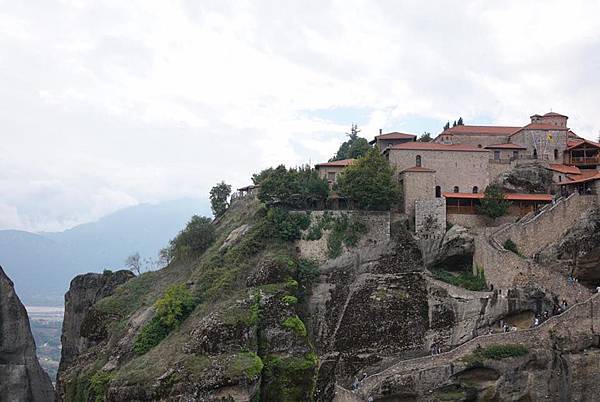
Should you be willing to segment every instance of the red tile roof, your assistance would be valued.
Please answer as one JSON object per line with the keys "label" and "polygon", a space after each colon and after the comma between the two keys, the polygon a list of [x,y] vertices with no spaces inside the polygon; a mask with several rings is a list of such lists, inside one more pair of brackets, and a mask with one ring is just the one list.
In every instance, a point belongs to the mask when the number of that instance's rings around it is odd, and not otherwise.
{"label": "red tile roof", "polygon": [[488,135],[497,136],[508,135],[514,132],[521,127],[509,126],[489,126],[462,125],[458,126],[452,127],[443,132],[442,134],[457,134]]}
{"label": "red tile roof", "polygon": [[419,167],[415,166],[415,167],[408,168],[402,171],[401,172],[401,173],[408,172],[436,172],[435,170],[423,167]]}
{"label": "red tile roof", "polygon": [[565,185],[581,183],[600,179],[600,172],[594,170],[592,171],[588,171],[582,170],[581,174],[577,175],[566,175],[572,181],[563,182],[557,184],[561,185]]}
{"label": "red tile roof", "polygon": [[356,160],[354,159],[344,159],[346,160],[341,160],[329,162],[320,163],[315,165],[316,168],[321,167],[343,167],[347,166],[351,164]]}
{"label": "red tile roof", "polygon": [[536,123],[531,123],[519,128],[509,135],[512,136],[524,130],[542,130],[563,131],[568,131],[569,129],[565,127],[561,127],[550,124]]}
{"label": "red tile roof", "polygon": [[413,150],[436,151],[471,152],[490,152],[484,149],[478,148],[474,146],[463,144],[446,144],[431,142],[409,142],[405,143],[394,145],[387,149],[398,150]]}
{"label": "red tile roof", "polygon": [[506,144],[501,144],[489,145],[484,148],[497,149],[527,149],[526,147],[516,144],[508,143],[504,143]]}
{"label": "red tile roof", "polygon": [[550,112],[545,114],[544,113],[543,117],[569,117],[565,115],[564,115],[554,112]]}
{"label": "red tile roof", "polygon": [[548,169],[562,173],[569,174],[581,174],[581,172],[579,168],[575,166],[571,166],[562,164],[549,164]]}
{"label": "red tile roof", "polygon": [[382,134],[374,137],[377,139],[413,139],[417,137],[417,135],[397,132],[391,132],[389,133]]}
{"label": "red tile roof", "polygon": [[589,140],[583,139],[575,140],[568,140],[567,145],[567,146],[569,150],[577,147],[584,144],[591,145],[591,146],[596,148],[600,148],[600,144]]}
{"label": "red tile roof", "polygon": [[[552,201],[553,197],[551,194],[530,194],[510,193],[506,193],[504,197],[506,200],[515,201],[545,201],[549,202]],[[445,198],[464,199],[480,199],[484,198],[484,193],[460,193],[446,192],[442,194]]]}

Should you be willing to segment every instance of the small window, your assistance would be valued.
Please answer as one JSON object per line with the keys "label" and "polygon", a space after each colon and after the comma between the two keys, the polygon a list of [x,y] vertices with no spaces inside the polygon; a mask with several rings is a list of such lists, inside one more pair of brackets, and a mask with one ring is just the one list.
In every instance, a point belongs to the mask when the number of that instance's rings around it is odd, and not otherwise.
{"label": "small window", "polygon": [[473,193],[476,194],[478,193],[478,187],[476,186],[474,186],[472,190]]}
{"label": "small window", "polygon": [[436,198],[440,198],[441,196],[441,188],[440,186],[436,186],[435,189],[435,196]]}
{"label": "small window", "polygon": [[335,181],[336,175],[336,173],[334,172],[328,172],[327,177],[329,181]]}
{"label": "small window", "polygon": [[513,158],[518,159],[519,155],[519,151],[515,150],[513,152]]}
{"label": "small window", "polygon": [[458,186],[454,186],[454,190],[453,188],[454,193],[459,193],[459,188]]}
{"label": "small window", "polygon": [[538,155],[537,153],[537,149],[534,149],[533,152],[533,158],[536,159],[537,159]]}
{"label": "small window", "polygon": [[420,155],[417,155],[416,158],[416,165],[417,167],[421,167],[422,165],[422,160]]}
{"label": "small window", "polygon": [[496,160],[500,160],[500,152],[499,150],[495,150],[494,153],[494,159]]}
{"label": "small window", "polygon": [[478,148],[482,148],[482,145],[480,144],[477,145]]}
{"label": "small window", "polygon": [[556,160],[558,159],[558,155],[559,153],[558,149],[554,149],[554,159]]}
{"label": "small window", "polygon": [[562,177],[560,174],[558,177],[558,181],[561,182],[562,182]]}

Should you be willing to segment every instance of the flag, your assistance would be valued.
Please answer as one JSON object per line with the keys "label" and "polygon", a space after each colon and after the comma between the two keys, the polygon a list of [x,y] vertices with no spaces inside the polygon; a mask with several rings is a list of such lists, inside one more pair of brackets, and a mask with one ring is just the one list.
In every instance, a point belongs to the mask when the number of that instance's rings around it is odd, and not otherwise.
{"label": "flag", "polygon": [[547,136],[547,140],[552,141],[554,140],[553,135],[550,133],[548,133]]}

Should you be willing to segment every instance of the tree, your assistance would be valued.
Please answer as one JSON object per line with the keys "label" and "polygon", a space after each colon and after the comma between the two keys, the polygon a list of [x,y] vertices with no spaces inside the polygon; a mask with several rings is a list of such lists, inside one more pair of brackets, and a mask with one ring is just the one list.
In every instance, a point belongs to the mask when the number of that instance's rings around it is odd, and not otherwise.
{"label": "tree", "polygon": [[427,132],[424,132],[418,139],[419,142],[431,142],[432,140],[431,133]]}
{"label": "tree", "polygon": [[211,208],[215,217],[220,217],[226,211],[229,206],[228,200],[231,193],[231,186],[222,181],[222,182],[215,185],[210,191],[210,196]]}
{"label": "tree", "polygon": [[358,136],[358,133],[362,130],[359,130],[357,125],[353,124],[351,128],[351,132],[346,134],[348,135],[349,139],[343,143],[342,143],[334,157],[329,160],[334,161],[348,159],[355,159],[363,156],[367,153],[370,148],[368,141],[364,138]]}
{"label": "tree", "polygon": [[478,212],[493,219],[495,219],[504,215],[508,212],[509,203],[506,201],[503,189],[497,184],[491,184],[486,187],[482,201],[481,199],[481,204],[478,208]]}
{"label": "tree", "polygon": [[449,120],[444,126],[444,131],[448,130],[450,127],[450,125]]}
{"label": "tree", "polygon": [[268,177],[269,175],[273,173],[274,169],[275,168],[267,168],[258,173],[253,174],[251,179],[252,179],[254,185],[260,185],[262,181]]}
{"label": "tree", "polygon": [[459,117],[458,122],[457,120],[457,124],[458,126],[462,126],[464,125],[462,117]]}
{"label": "tree", "polygon": [[457,125],[456,119],[453,123],[452,127],[456,127]]}
{"label": "tree", "polygon": [[130,270],[137,275],[141,275],[142,266],[140,258],[140,255],[137,251],[136,253],[131,255],[126,258],[125,262],[125,266]]}
{"label": "tree", "polygon": [[359,159],[354,163],[346,168],[340,175],[337,182],[337,190],[344,196],[355,202],[360,209],[371,210],[387,210],[397,198],[399,193],[394,177],[394,172],[388,162],[380,152],[377,146],[369,151],[365,157]]}
{"label": "tree", "polygon": [[278,206],[286,208],[304,208],[308,207],[316,202],[323,201],[328,197],[329,189],[327,181],[319,176],[316,170],[312,169],[308,166],[295,169],[291,168],[287,169],[284,165],[280,165],[271,172],[261,183],[258,198],[268,206]]}
{"label": "tree", "polygon": [[170,242],[166,252],[169,261],[176,257],[183,258],[197,258],[214,242],[216,235],[214,226],[210,218],[194,215],[183,230],[173,239]]}

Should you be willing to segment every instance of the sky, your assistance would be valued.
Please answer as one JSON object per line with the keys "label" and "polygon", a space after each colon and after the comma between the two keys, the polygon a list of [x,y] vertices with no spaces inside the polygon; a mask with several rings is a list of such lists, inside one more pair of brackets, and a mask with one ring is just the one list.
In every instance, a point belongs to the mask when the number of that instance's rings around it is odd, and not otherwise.
{"label": "sky", "polygon": [[353,122],[358,124],[362,135],[370,139],[380,130],[438,134],[446,121],[463,117],[466,124],[526,125],[531,114],[553,111],[569,115],[569,126],[579,135],[596,140],[600,129],[598,106],[600,95],[600,1],[381,1],[373,0],[311,1],[143,0],[89,1],[67,0],[0,0],[0,228],[36,231],[61,230],[93,220],[126,206],[186,197],[206,198],[212,185],[222,180],[236,187],[250,183],[250,174],[281,163],[291,166],[328,160],[335,152]]}

